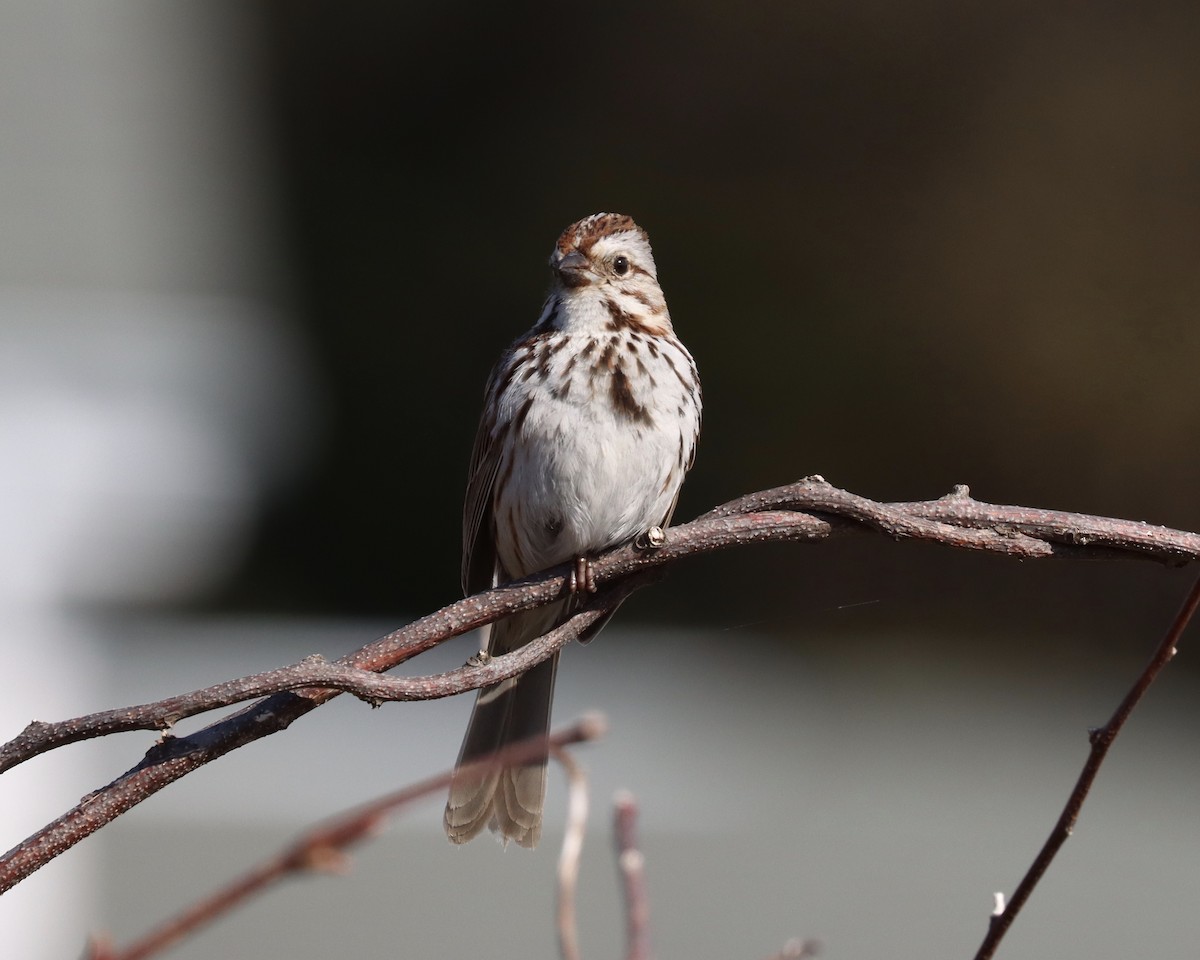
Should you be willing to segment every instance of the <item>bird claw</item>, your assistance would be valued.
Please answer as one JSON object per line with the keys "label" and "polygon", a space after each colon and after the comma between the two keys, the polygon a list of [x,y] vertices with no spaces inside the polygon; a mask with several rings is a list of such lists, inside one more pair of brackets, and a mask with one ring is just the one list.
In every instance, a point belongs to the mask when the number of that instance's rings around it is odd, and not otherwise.
{"label": "bird claw", "polygon": [[661,526],[656,525],[650,528],[636,539],[634,545],[638,550],[656,550],[662,547],[666,541],[666,534],[664,530]]}
{"label": "bird claw", "polygon": [[595,579],[594,566],[591,560],[585,556],[580,556],[575,558],[573,567],[568,577],[568,590],[571,595],[577,595],[585,592],[591,594],[596,593],[598,588]]}

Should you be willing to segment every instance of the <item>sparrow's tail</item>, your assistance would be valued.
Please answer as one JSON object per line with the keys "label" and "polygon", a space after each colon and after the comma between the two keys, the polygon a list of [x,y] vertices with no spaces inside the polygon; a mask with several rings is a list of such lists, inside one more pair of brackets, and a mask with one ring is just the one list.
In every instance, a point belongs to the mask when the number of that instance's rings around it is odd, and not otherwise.
{"label": "sparrow's tail", "polygon": [[[511,840],[524,847],[534,847],[540,837],[547,775],[547,757],[545,752],[516,766],[488,767],[486,759],[511,744],[548,735],[558,653],[523,674],[480,689],[461,749],[444,814],[444,826],[449,840],[460,844],[469,841],[488,826],[506,841]],[[489,654],[496,656],[513,651],[551,629],[563,615],[559,603],[522,614],[494,623],[488,643]]]}

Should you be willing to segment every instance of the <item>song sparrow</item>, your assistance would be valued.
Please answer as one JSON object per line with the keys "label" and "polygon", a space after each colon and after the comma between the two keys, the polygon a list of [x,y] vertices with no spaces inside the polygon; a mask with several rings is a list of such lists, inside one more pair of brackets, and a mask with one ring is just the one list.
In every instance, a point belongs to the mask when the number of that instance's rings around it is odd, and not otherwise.
{"label": "song sparrow", "polygon": [[[602,212],[571,225],[561,234],[549,259],[554,282],[537,324],[508,348],[491,374],[472,457],[464,511],[463,586],[468,594],[573,559],[586,580],[588,557],[669,523],[685,473],[692,464],[701,421],[701,389],[694,360],[674,334],[646,233],[628,216]],[[480,690],[464,739],[444,815],[444,826],[451,841],[465,843],[488,825],[505,839],[532,848],[540,836],[546,777],[546,760],[483,772],[463,766],[514,742],[548,733],[557,654],[525,673]],[[556,626],[568,614],[569,598],[492,624],[486,644],[489,655],[509,653]]]}

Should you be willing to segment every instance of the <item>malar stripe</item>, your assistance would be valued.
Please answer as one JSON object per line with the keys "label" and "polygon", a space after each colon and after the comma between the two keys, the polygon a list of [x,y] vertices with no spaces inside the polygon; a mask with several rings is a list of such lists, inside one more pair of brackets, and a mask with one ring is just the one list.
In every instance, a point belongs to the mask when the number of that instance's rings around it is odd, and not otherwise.
{"label": "malar stripe", "polygon": [[655,310],[655,305],[647,295],[641,291],[636,289],[621,288],[620,292],[621,294],[637,301],[650,310]]}
{"label": "malar stripe", "polygon": [[608,313],[610,318],[605,327],[611,331],[627,331],[641,335],[654,336],[665,332],[666,327],[656,316],[644,317],[630,312],[624,309],[611,299],[606,297],[602,302]]}
{"label": "malar stripe", "polygon": [[612,299],[605,297],[603,304],[609,315],[608,329],[616,331],[628,327],[636,327],[636,318],[623,309]]}

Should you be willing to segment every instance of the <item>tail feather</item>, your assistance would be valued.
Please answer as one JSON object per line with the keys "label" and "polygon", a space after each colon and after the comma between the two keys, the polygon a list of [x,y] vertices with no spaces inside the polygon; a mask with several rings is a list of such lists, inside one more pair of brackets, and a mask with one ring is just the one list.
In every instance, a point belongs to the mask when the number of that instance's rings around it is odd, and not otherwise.
{"label": "tail feather", "polygon": [[[540,837],[546,782],[546,755],[516,766],[500,769],[472,762],[482,761],[510,744],[548,734],[558,653],[523,674],[480,689],[461,749],[444,814],[444,825],[448,838],[455,843],[466,843],[488,826],[502,837],[525,847],[534,847]],[[554,626],[561,614],[556,605],[496,623],[489,641],[489,652],[495,656],[512,651]]]}

